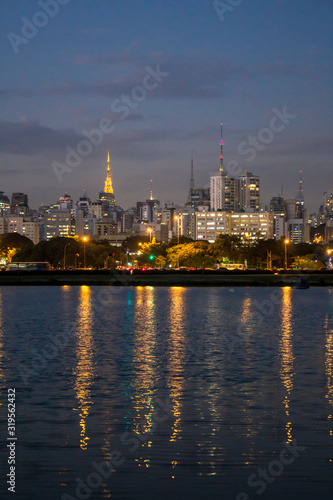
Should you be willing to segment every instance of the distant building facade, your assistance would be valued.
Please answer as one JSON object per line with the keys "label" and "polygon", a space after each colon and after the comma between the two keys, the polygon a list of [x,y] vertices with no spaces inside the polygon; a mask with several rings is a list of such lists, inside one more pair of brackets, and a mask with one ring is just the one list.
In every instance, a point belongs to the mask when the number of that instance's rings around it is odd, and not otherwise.
{"label": "distant building facade", "polygon": [[240,238],[244,241],[255,241],[259,239],[268,239],[273,238],[273,214],[270,212],[250,213],[238,212],[240,213],[222,211],[196,212],[196,240],[203,239],[213,243],[219,235],[223,235],[236,236]]}

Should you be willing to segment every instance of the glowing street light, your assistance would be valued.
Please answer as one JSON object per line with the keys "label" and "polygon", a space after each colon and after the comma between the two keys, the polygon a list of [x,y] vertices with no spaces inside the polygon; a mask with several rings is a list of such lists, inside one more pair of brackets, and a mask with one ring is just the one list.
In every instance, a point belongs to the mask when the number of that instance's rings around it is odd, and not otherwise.
{"label": "glowing street light", "polygon": [[150,236],[150,243],[151,243],[152,229],[153,228],[148,228],[147,231],[149,232]]}
{"label": "glowing street light", "polygon": [[286,271],[288,266],[287,257],[287,246],[289,242],[289,240],[287,239],[285,239],[285,267],[284,265]]}
{"label": "glowing street light", "polygon": [[328,269],[332,269],[332,249],[327,249],[326,254],[327,252],[328,257],[327,262],[328,260]]}

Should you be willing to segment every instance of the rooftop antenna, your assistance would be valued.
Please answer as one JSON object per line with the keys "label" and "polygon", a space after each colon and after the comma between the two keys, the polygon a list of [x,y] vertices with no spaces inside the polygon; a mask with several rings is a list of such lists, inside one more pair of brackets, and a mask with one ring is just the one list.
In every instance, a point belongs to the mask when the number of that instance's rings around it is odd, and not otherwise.
{"label": "rooftop antenna", "polygon": [[303,199],[304,197],[303,191],[302,178],[302,171],[300,171],[299,189],[298,196],[299,199]]}
{"label": "rooftop antenna", "polygon": [[150,200],[153,200],[153,187],[152,189],[153,182],[154,181],[150,180]]}
{"label": "rooftop antenna", "polygon": [[191,156],[191,174],[189,187],[188,198],[188,202],[191,202],[192,192],[195,186],[194,177],[194,168],[193,155],[193,151],[192,149]]}
{"label": "rooftop antenna", "polygon": [[223,123],[221,123],[221,133],[220,150],[220,169],[218,169],[222,172],[224,171],[223,164],[224,159],[223,152]]}

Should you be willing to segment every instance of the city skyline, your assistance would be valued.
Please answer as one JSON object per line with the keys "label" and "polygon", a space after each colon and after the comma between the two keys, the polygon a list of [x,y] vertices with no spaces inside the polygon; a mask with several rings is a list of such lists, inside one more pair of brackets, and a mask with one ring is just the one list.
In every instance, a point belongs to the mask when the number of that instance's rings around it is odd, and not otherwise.
{"label": "city skyline", "polygon": [[[137,201],[149,198],[152,199],[159,199],[163,202],[170,201],[179,206],[185,205],[189,198],[189,186],[187,190],[187,198],[184,194],[184,199],[178,202],[173,199],[168,200],[167,198],[159,195],[155,196],[156,193],[154,188],[154,198],[152,198],[153,184],[153,179],[147,180],[147,192],[132,200],[128,206],[120,205],[117,201],[116,195],[118,194],[114,188],[113,167],[110,169],[110,153],[108,150],[106,157],[105,164],[103,168],[104,178],[103,184],[105,189],[99,190],[100,196],[104,191],[112,193],[115,200],[115,204],[125,210],[129,209],[135,205]],[[92,193],[84,187],[80,191],[76,190],[74,195],[68,191],[60,192],[59,190],[58,196],[54,199],[46,199],[37,206],[33,206],[30,201],[30,197],[29,193],[24,193],[28,196],[29,202],[29,208],[36,210],[42,206],[52,205],[56,203],[65,195],[69,195],[73,201],[77,199],[76,204],[82,196],[86,196],[92,201],[98,200],[98,193]],[[269,210],[269,206],[270,202],[273,197],[280,196],[286,199],[297,199],[301,184],[302,188],[302,196],[303,194],[303,171],[298,171],[299,176],[294,195],[286,196],[286,192],[292,191],[290,186],[281,185],[280,191],[269,196],[261,191],[261,198],[268,201],[260,202],[259,209],[265,209]],[[210,179],[203,186],[199,186],[195,179],[194,161],[192,156],[190,164],[188,183],[191,187],[194,181],[194,188],[196,189],[204,187],[209,189]],[[219,167],[215,173],[211,172],[211,177],[223,172],[223,162],[224,158],[223,153],[223,142],[221,137],[220,162]],[[232,172],[224,171],[225,176],[234,176],[243,175],[251,172],[248,170],[236,170],[231,169]],[[317,205],[313,211],[308,210],[308,214],[313,213],[317,213],[322,201],[323,196],[327,190],[327,186],[323,191]],[[3,190],[0,191],[10,198],[12,193],[19,192],[24,192],[19,190],[7,191]],[[211,201],[211,210],[213,210],[212,205],[212,198]],[[333,189],[330,185],[328,189]],[[305,196],[305,204],[307,208],[306,200]],[[109,191],[106,189],[112,189]]]}
{"label": "city skyline", "polygon": [[[268,205],[270,197],[278,195],[283,184],[286,198],[296,196],[300,169],[303,173],[306,204],[310,212],[317,210],[325,187],[332,184],[330,132],[332,128],[330,81],[331,76],[330,21],[332,7],[327,1],[313,7],[313,2],[296,0],[293,4],[281,0],[271,5],[241,2],[223,15],[215,2],[188,2],[141,2],[102,3],[97,6],[86,3],[58,2],[55,14],[47,14],[41,3],[14,1],[1,7],[0,29],[5,40],[0,53],[6,70],[1,74],[2,118],[0,125],[1,165],[1,189],[7,193],[18,191],[29,193],[29,203],[35,207],[68,191],[76,199],[85,188],[92,198],[101,190],[104,180],[105,155],[109,149],[114,168],[113,179],[117,203],[124,207],[129,207],[139,191],[141,198],[148,196],[150,179],[154,179],[154,192],[160,197],[180,203],[186,201],[193,152],[196,186],[204,186],[218,166],[219,123],[224,122],[224,162],[238,163],[242,169],[255,172],[262,180],[263,203]],[[81,162],[59,181],[52,167],[55,162],[64,164],[67,146],[74,149],[93,130],[103,130],[102,139]],[[285,126],[279,128],[273,121],[277,114],[287,116]],[[250,141],[259,137],[254,147]]]}

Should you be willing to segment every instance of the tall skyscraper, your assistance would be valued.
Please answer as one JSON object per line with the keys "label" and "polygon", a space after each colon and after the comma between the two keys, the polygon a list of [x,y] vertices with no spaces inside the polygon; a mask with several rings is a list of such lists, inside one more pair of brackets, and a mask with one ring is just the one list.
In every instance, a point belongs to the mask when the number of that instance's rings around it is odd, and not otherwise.
{"label": "tall skyscraper", "polygon": [[210,177],[210,210],[215,211],[219,210],[226,211],[232,211],[236,209],[235,188],[235,178],[231,176],[228,176],[224,169],[223,140],[223,126],[221,123],[220,159],[219,171],[214,175]]}
{"label": "tall skyscraper", "polygon": [[236,182],[237,186],[236,190],[237,208],[239,210],[243,210],[246,212],[259,212],[260,208],[260,177],[249,172],[246,172],[237,177]]}
{"label": "tall skyscraper", "polygon": [[326,191],[323,195],[323,210],[325,218],[326,219],[333,219],[333,187],[332,187]]}
{"label": "tall skyscraper", "polygon": [[99,192],[99,198],[102,202],[103,212],[103,216],[108,216],[110,211],[113,211],[115,206],[115,198],[112,181],[112,174],[110,166],[110,156],[108,151],[107,164],[107,173],[104,187],[104,191]]}
{"label": "tall skyscraper", "polygon": [[304,195],[303,190],[302,175],[302,171],[300,171],[299,189],[295,200],[296,208],[296,218],[302,218],[304,214],[305,207],[304,206]]}

